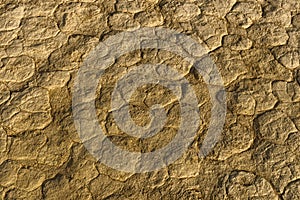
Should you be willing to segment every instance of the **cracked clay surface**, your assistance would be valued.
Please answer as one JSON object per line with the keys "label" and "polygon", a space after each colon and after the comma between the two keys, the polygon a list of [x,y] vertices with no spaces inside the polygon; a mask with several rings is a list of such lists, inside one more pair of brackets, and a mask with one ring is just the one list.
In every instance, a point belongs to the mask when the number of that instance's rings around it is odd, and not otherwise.
{"label": "cracked clay surface", "polygon": [[[150,199],[217,200],[228,199],[295,200],[300,199],[300,13],[300,0],[91,0],[0,0],[0,198],[5,200],[24,199],[68,199],[72,200],[103,199],[111,200],[116,199]],[[167,111],[168,119],[163,129],[155,136],[142,140],[123,133],[114,121],[110,106],[111,93],[117,81],[133,66],[149,63],[158,63],[171,66],[185,76],[195,90],[200,111],[200,126],[193,142],[183,156],[167,167],[151,172],[137,174],[117,171],[98,162],[84,147],[75,127],[72,112],[72,91],[76,74],[87,56],[101,41],[120,32],[135,30],[142,27],[165,27],[188,35],[207,48],[223,79],[227,95],[227,115],[221,139],[207,157],[201,160],[198,156],[199,149],[209,126],[211,103],[206,85],[202,78],[183,58],[167,51],[154,49],[146,49],[130,52],[115,60],[114,64],[108,68],[99,82],[96,104],[99,123],[110,140],[127,151],[150,152],[162,147],[170,142],[176,133],[180,119],[180,110],[176,97],[166,88],[151,84],[138,88],[131,97],[130,112],[133,121],[142,127],[149,123],[149,107],[155,104],[162,104]]]}

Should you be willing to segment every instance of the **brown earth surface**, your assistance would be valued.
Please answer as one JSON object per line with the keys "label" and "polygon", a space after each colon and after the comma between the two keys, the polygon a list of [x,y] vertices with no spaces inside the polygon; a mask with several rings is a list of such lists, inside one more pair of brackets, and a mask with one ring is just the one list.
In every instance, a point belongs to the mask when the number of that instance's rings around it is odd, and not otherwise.
{"label": "brown earth surface", "polygon": [[[300,199],[300,70],[300,0],[110,0],[77,0],[72,1],[60,0],[0,0],[0,195],[2,199],[145,199],[238,199],[295,200]],[[110,95],[116,82],[130,67],[147,63],[162,63],[173,67],[183,74],[195,89],[199,102],[201,124],[193,142],[183,156],[167,167],[152,172],[140,173],[131,173],[118,171],[98,162],[85,148],[74,125],[72,110],[72,99],[74,80],[80,67],[90,51],[107,38],[120,32],[136,30],[142,27],[163,27],[175,30],[191,37],[207,48],[223,79],[227,95],[227,115],[221,139],[205,159],[197,157],[200,147],[209,125],[211,104],[207,88],[201,76],[190,67],[181,57],[166,51],[154,49],[147,49],[131,52],[118,58],[106,72],[100,81],[96,104],[99,122],[106,135],[117,145],[129,151],[146,152],[162,147],[170,142],[176,133],[180,117],[178,102],[171,92],[157,85],[147,85],[138,89],[131,98],[130,113],[134,122],[142,126],[149,124],[149,106],[159,103],[165,104],[169,119],[163,130],[151,139],[143,140],[128,136],[118,128],[110,111]]]}

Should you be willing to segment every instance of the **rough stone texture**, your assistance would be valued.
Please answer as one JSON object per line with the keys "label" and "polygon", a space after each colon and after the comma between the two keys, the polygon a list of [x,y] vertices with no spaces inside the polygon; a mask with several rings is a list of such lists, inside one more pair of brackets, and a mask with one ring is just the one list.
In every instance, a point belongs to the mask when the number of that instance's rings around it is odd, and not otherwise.
{"label": "rough stone texture", "polygon": [[211,197],[212,199],[216,198],[221,199],[272,199],[276,200],[279,199],[278,195],[273,191],[272,187],[268,182],[268,181],[261,177],[250,172],[242,171],[234,171],[229,174],[225,176],[223,182],[220,181],[220,187],[216,188],[216,190]]}
{"label": "rough stone texture", "polygon": [[174,17],[175,17],[178,22],[187,22],[191,20],[197,16],[200,15],[201,11],[198,6],[194,4],[189,4],[187,3],[177,7],[175,13]]}
{"label": "rough stone texture", "polygon": [[256,22],[262,17],[262,9],[260,4],[254,2],[248,1],[250,2],[245,1],[247,2],[237,2],[232,8],[230,12],[226,16],[229,22],[230,23],[235,25],[240,26],[244,28],[248,28],[249,27]]}
{"label": "rough stone texture", "polygon": [[[300,13],[300,0],[119,0],[17,0],[1,0],[0,5],[0,198],[9,200],[18,199],[142,199],[280,199],[289,200],[300,199]],[[198,157],[199,149],[209,126],[211,105],[207,87],[201,76],[182,58],[169,52],[152,49],[131,52],[116,59],[114,64],[107,70],[99,82],[96,105],[99,122],[105,133],[115,144],[129,151],[149,152],[162,147],[170,142],[178,129],[180,110],[175,96],[170,91],[156,85],[150,84],[137,89],[131,98],[130,113],[134,122],[140,125],[147,125],[150,121],[148,108],[157,103],[162,103],[168,112],[168,119],[164,129],[150,139],[140,140],[123,133],[114,121],[110,108],[111,91],[116,83],[131,67],[148,63],[162,63],[173,67],[186,77],[196,91],[200,110],[200,127],[193,142],[185,154],[169,166],[157,171],[137,174],[121,172],[108,167],[96,161],[84,147],[74,126],[72,110],[72,91],[76,74],[89,52],[108,37],[122,31],[135,30],[141,27],[159,27],[169,28],[187,34],[207,48],[222,76],[227,93],[227,115],[221,139],[207,157],[202,159]]]}
{"label": "rough stone texture", "polygon": [[2,60],[2,64],[0,72],[0,81],[5,82],[21,82],[25,81],[34,75],[35,69],[35,67],[34,60],[27,56],[20,56],[18,57],[14,57],[3,59]]}

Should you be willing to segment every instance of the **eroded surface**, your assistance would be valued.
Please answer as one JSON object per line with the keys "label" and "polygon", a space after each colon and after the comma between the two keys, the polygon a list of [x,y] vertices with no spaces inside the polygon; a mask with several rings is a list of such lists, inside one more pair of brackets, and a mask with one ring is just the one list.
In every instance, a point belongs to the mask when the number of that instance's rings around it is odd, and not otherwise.
{"label": "eroded surface", "polygon": [[[61,0],[49,1],[5,0],[0,2],[0,195],[2,199],[204,199],[300,199],[300,189],[300,63],[300,0],[215,0],[211,1],[153,0],[132,1],[122,0],[81,0],[71,1]],[[71,101],[74,78],[83,61],[91,50],[108,37],[122,31],[133,30],[142,27],[156,27],[158,26],[173,29],[191,36],[208,49],[223,78],[227,93],[227,116],[221,139],[211,153],[204,159],[199,159],[198,152],[209,125],[211,103],[205,83],[199,74],[179,57],[168,52],[151,49],[132,52],[122,56],[106,71],[99,84],[96,103],[99,122],[104,131],[115,144],[127,150],[147,152],[152,151],[165,145],[172,140],[178,128],[180,114],[176,98],[169,91],[154,85],[147,85],[138,89],[131,98],[131,113],[133,121],[140,125],[149,124],[149,109],[153,104],[162,103],[168,112],[168,120],[163,130],[150,139],[140,140],[122,133],[112,117],[110,106],[110,98],[115,82],[133,66],[148,63],[160,63],[174,67],[187,78],[195,90],[199,101],[200,115],[200,127],[194,141],[186,153],[178,160],[167,168],[152,172],[140,174],[133,174],[117,171],[97,162],[85,149],[74,126]]]}

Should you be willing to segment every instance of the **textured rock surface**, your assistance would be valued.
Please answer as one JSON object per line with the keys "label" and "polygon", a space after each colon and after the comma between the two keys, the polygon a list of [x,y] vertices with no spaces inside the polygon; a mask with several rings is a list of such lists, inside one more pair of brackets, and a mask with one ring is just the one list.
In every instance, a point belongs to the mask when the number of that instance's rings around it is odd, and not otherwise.
{"label": "textured rock surface", "polygon": [[[7,199],[168,199],[300,199],[300,7],[299,0],[133,0],[32,0],[1,0],[0,5],[0,199]],[[131,115],[134,122],[140,125],[147,125],[150,121],[148,108],[157,103],[163,103],[168,113],[168,120],[164,129],[151,139],[140,140],[123,133],[116,124],[110,111],[110,97],[116,81],[125,74],[130,67],[147,63],[162,63],[173,67],[185,76],[195,89],[199,102],[201,125],[193,143],[182,157],[168,167],[152,172],[137,174],[121,172],[110,168],[96,161],[83,146],[74,125],[72,111],[72,91],[77,71],[88,54],[98,43],[119,32],[157,26],[173,29],[186,34],[198,41],[209,50],[210,55],[221,73],[227,92],[227,115],[222,137],[210,154],[204,159],[198,158],[198,152],[209,125],[211,104],[206,85],[201,76],[193,71],[190,65],[178,56],[166,51],[151,49],[131,52],[122,56],[106,71],[99,84],[96,103],[99,122],[102,128],[113,142],[126,150],[148,152],[162,147],[172,140],[178,128],[179,118],[179,111],[177,99],[171,92],[155,85],[149,85],[139,88],[131,98]]]}

